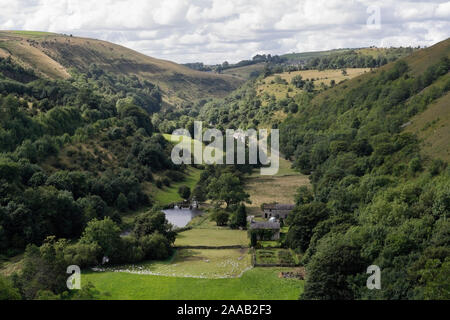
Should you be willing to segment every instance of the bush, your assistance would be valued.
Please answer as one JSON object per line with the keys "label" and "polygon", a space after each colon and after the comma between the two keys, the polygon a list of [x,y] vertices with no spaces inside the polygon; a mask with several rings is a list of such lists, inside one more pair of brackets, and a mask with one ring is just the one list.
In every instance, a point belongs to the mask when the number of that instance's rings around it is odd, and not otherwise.
{"label": "bush", "polygon": [[84,243],[77,243],[77,244],[69,246],[64,250],[65,259],[69,265],[77,265],[81,268],[84,268],[93,266],[98,265],[102,258],[101,254],[101,250],[100,246],[96,243],[82,244]]}
{"label": "bush", "polygon": [[128,206],[129,206],[127,197],[122,193],[121,192],[117,198],[116,202],[116,206],[121,212],[125,212],[128,210]]}
{"label": "bush", "polygon": [[20,300],[21,296],[18,289],[14,287],[11,281],[5,277],[1,275],[0,276],[0,301],[9,300]]}
{"label": "bush", "polygon": [[217,226],[226,226],[229,220],[229,213],[224,210],[216,210],[212,215],[211,217],[212,221],[216,222]]}
{"label": "bush", "polygon": [[413,158],[409,163],[409,169],[412,174],[414,174],[422,170],[422,165],[421,160],[417,157],[415,158]]}
{"label": "bush", "polygon": [[155,259],[159,260],[168,258],[171,252],[171,248],[168,239],[161,234],[157,232],[152,234],[141,237],[139,241],[140,245],[142,248],[144,255],[146,259]]}
{"label": "bush", "polygon": [[171,180],[169,178],[165,177],[163,178],[162,179],[163,186],[164,185],[168,187],[172,186],[171,185]]}
{"label": "bush", "polygon": [[121,232],[119,227],[109,218],[107,217],[102,220],[93,220],[89,222],[80,240],[80,244],[85,244],[89,245],[96,244],[102,249],[100,251],[102,256],[113,257],[117,257],[120,246],[121,239],[120,234]]}
{"label": "bush", "polygon": [[182,186],[180,186],[178,190],[179,195],[184,199],[189,199],[191,192],[190,188],[184,185]]}

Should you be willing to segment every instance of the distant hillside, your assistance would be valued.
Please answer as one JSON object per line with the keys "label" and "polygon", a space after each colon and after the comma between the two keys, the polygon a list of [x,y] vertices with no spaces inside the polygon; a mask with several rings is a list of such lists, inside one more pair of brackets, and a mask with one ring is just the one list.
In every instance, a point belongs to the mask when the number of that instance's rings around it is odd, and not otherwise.
{"label": "distant hillside", "polygon": [[349,52],[349,51],[353,49],[333,49],[335,50],[317,51],[306,52],[296,53],[291,53],[282,55],[281,57],[284,58],[288,59],[289,61],[293,61],[297,60],[298,61],[302,60],[306,60],[319,57],[327,56],[332,54]]}
{"label": "distant hillside", "polygon": [[366,48],[351,48],[309,52],[284,54],[280,56],[262,55],[257,55],[250,60],[243,60],[236,64],[228,64],[208,66],[201,63],[185,64],[195,70],[208,71],[235,76],[235,77],[247,80],[256,78],[263,73],[266,76],[273,73],[278,73],[305,70],[320,70],[333,69],[356,68],[377,68],[409,55],[419,49],[410,47],[390,48],[383,48],[370,47]]}
{"label": "distant hillside", "polygon": [[163,92],[163,99],[170,104],[178,104],[195,100],[206,97],[219,97],[225,95],[239,86],[242,81],[232,76],[212,74],[196,71],[169,61],[152,58],[122,46],[99,40],[74,37],[59,34],[38,32],[10,31],[0,31],[0,57],[12,56],[14,61],[27,68],[31,68],[40,76],[44,76],[53,79],[65,79],[70,77],[70,69],[73,68],[81,72],[87,72],[93,63],[102,69],[119,75],[136,76],[142,79],[147,80],[159,86]]}
{"label": "distant hillside", "polygon": [[225,74],[230,75],[244,79],[249,79],[257,76],[265,70],[266,63],[259,63],[251,65],[234,68],[231,68],[223,71],[222,73]]}
{"label": "distant hillside", "polygon": [[409,47],[391,48],[385,48],[369,47],[367,48],[355,48],[337,49],[325,51],[308,52],[300,53],[294,53],[282,55],[281,58],[286,60],[288,64],[299,64],[310,69],[319,68],[319,69],[348,67],[378,67],[407,56],[418,49]]}

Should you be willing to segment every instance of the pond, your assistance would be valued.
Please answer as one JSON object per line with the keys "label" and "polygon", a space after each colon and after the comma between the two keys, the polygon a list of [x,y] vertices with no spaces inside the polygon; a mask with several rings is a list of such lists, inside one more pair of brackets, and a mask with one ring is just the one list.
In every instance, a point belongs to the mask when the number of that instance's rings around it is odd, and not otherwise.
{"label": "pond", "polygon": [[178,228],[182,228],[184,227],[195,217],[203,214],[203,212],[199,210],[195,209],[168,209],[162,211],[166,214],[166,218],[174,227]]}

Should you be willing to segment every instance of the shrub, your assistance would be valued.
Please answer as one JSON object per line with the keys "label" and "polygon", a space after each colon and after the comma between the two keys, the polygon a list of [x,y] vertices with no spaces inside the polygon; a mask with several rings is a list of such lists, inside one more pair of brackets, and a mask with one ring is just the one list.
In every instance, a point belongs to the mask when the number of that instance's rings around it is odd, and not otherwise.
{"label": "shrub", "polygon": [[229,213],[224,210],[216,210],[212,215],[211,217],[212,221],[216,222],[217,226],[226,226],[229,220]]}
{"label": "shrub", "polygon": [[184,199],[189,199],[191,192],[190,188],[184,185],[182,186],[180,186],[178,190],[179,195]]}

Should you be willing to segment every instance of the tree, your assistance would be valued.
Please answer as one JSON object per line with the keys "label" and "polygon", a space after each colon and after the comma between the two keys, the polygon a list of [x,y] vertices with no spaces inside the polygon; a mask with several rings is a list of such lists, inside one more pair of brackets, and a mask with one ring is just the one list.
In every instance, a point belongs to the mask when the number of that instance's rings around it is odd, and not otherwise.
{"label": "tree", "polygon": [[289,112],[293,113],[297,113],[298,111],[298,105],[296,103],[292,102],[288,105]]}
{"label": "tree", "polygon": [[116,207],[122,212],[124,212],[128,210],[128,200],[126,196],[122,193],[121,192],[117,198],[116,203]]}
{"label": "tree", "polygon": [[21,296],[18,289],[14,287],[11,281],[7,278],[1,275],[0,276],[0,301],[5,300],[20,300]]}
{"label": "tree", "polygon": [[230,173],[221,174],[219,178],[213,178],[211,182],[208,187],[209,189],[208,197],[213,200],[216,204],[216,206],[220,206],[221,203],[226,203],[227,207],[231,205],[249,201],[249,196],[244,190],[241,182],[239,178],[234,176]]}
{"label": "tree", "polygon": [[301,75],[297,75],[292,78],[291,83],[293,85],[297,88],[301,89],[305,85],[305,81],[303,79]]}
{"label": "tree", "polygon": [[174,243],[176,235],[172,229],[172,225],[168,222],[164,213],[159,210],[155,209],[139,216],[135,219],[133,233],[135,237],[139,239],[147,235],[150,235],[156,232],[160,233],[168,239],[170,243]]}
{"label": "tree", "polygon": [[220,210],[220,209],[214,212],[211,217],[212,221],[216,222],[217,226],[225,226],[228,224],[229,218],[229,213],[224,210]]}
{"label": "tree", "polygon": [[158,232],[152,233],[154,234],[142,236],[139,240],[140,246],[141,246],[146,259],[164,259],[168,258],[171,252],[171,248],[169,240],[163,235]]}
{"label": "tree", "polygon": [[191,194],[191,189],[188,187],[184,185],[179,187],[178,192],[181,197],[186,200],[189,199],[189,198]]}
{"label": "tree", "polygon": [[94,220],[90,221],[84,231],[80,241],[81,244],[91,244],[96,243],[101,249],[101,253],[103,256],[112,257],[118,253],[117,251],[120,245],[120,236],[121,232],[119,227],[108,217],[106,217],[102,220]]}
{"label": "tree", "polygon": [[424,296],[426,300],[450,300],[450,281],[449,277],[450,273],[450,257],[447,257],[444,262],[439,261],[439,259],[431,259],[426,262],[425,270],[421,270],[422,279],[421,279],[425,284],[424,292]]}
{"label": "tree", "polygon": [[66,275],[67,262],[65,261],[64,252],[67,245],[67,241],[63,239],[56,241],[56,237],[48,237],[42,246],[38,247],[34,245],[29,245],[26,250],[24,256],[22,273],[20,274],[17,282],[23,295],[27,299],[35,299],[40,291],[50,291],[54,294],[59,294],[67,289],[66,285],[67,273]]}
{"label": "tree", "polygon": [[324,220],[330,215],[325,203],[313,202],[308,204],[297,206],[288,218],[288,222],[291,226],[286,239],[287,244],[292,248],[298,248],[304,252],[307,250],[312,236],[313,236],[313,230],[319,222]]}
{"label": "tree", "polygon": [[314,87],[314,82],[312,81],[306,81],[306,82],[303,88],[305,91],[310,92],[314,91],[315,85]]}
{"label": "tree", "polygon": [[307,300],[315,300],[319,299],[326,300],[347,300],[356,299],[351,288],[349,279],[352,275],[365,272],[365,268],[367,268],[367,262],[362,259],[360,255],[360,248],[354,245],[347,239],[340,235],[330,235],[322,240],[320,244],[317,252],[312,258],[311,262],[307,264],[308,275],[308,279],[305,285],[305,290],[301,298]]}
{"label": "tree", "polygon": [[240,227],[245,229],[247,226],[247,215],[246,208],[244,204],[240,204],[237,209],[234,213],[232,219],[232,227],[237,228],[239,228]]}
{"label": "tree", "polygon": [[297,192],[295,197],[297,206],[298,205],[302,205],[310,203],[314,200],[314,196],[312,192],[308,187],[304,186],[297,188]]}

